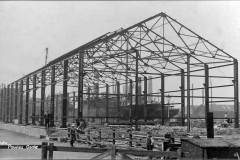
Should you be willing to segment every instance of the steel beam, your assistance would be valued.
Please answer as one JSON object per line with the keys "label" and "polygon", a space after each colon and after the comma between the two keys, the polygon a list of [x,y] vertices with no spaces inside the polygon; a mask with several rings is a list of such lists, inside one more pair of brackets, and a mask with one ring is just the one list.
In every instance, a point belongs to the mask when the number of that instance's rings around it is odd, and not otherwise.
{"label": "steel beam", "polygon": [[50,108],[50,127],[53,127],[54,125],[54,115],[55,117],[54,113],[54,109],[55,103],[54,105],[55,99],[55,82],[56,84],[55,79],[55,66],[54,64],[51,68],[51,93]]}
{"label": "steel beam", "polygon": [[78,85],[78,98],[77,96],[78,103],[77,118],[80,119],[83,117],[83,82],[84,74],[83,76],[84,67],[83,62],[84,64],[84,54],[82,53],[77,54],[79,55],[79,65],[78,70],[79,68],[78,72],[79,70]]}
{"label": "steel beam", "polygon": [[67,87],[68,81],[68,60],[64,60],[63,71],[63,93],[62,108],[62,128],[66,128],[67,126],[67,114],[68,116],[67,112],[68,96],[68,89],[67,91],[68,85]]}
{"label": "steel beam", "polygon": [[18,97],[19,97],[18,93],[19,95],[18,90],[18,81],[16,81],[15,84],[15,103],[14,107],[15,105],[14,114],[14,119],[17,119],[18,115]]}
{"label": "steel beam", "polygon": [[26,97],[25,112],[25,123],[27,126],[28,122],[28,117],[29,103],[29,77],[27,77],[26,80]]}
{"label": "steel beam", "polygon": [[204,64],[205,74],[205,81],[204,85],[205,87],[205,117],[206,129],[207,127],[207,117],[209,110],[209,69],[207,64]]}
{"label": "steel beam", "polygon": [[46,80],[45,74],[45,70],[42,70],[41,75],[41,97],[40,112],[40,125],[44,125],[44,110],[45,96],[45,78]]}
{"label": "steel beam", "polygon": [[165,76],[162,72],[161,77],[161,121],[162,125],[164,125],[165,115]]}
{"label": "steel beam", "polygon": [[35,125],[36,123],[35,124],[36,116],[36,89],[37,91],[36,84],[36,80],[37,76],[35,73],[33,76],[33,91],[32,95],[33,93],[32,98],[32,124]]}
{"label": "steel beam", "polygon": [[234,82],[233,80],[234,84],[234,111],[235,121],[234,126],[235,128],[239,128],[239,93],[238,78],[238,60],[236,59],[234,59]]}
{"label": "steel beam", "polygon": [[147,78],[148,77],[144,76],[144,120],[147,121],[147,115],[148,117],[147,112]]}
{"label": "steel beam", "polygon": [[106,123],[108,123],[109,111],[109,86],[110,85],[106,84]]}
{"label": "steel beam", "polygon": [[23,80],[24,79],[20,80],[20,103],[19,118],[19,124],[22,124],[23,120]]}
{"label": "steel beam", "polygon": [[190,55],[187,55],[187,132],[190,132]]}
{"label": "steel beam", "polygon": [[185,70],[181,69],[181,123],[183,127],[185,124],[185,82],[184,71]]}

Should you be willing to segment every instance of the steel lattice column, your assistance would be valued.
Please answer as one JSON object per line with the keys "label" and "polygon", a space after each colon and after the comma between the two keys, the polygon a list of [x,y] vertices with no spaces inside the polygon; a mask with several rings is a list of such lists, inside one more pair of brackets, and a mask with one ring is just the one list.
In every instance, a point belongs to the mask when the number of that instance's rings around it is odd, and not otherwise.
{"label": "steel lattice column", "polygon": [[205,74],[205,85],[204,83],[205,89],[205,117],[206,129],[207,127],[207,117],[209,110],[209,69],[207,64],[204,64]]}
{"label": "steel lattice column", "polygon": [[190,55],[187,55],[187,132],[190,132]]}
{"label": "steel lattice column", "polygon": [[144,120],[147,121],[147,77],[144,76]]}
{"label": "steel lattice column", "polygon": [[14,114],[14,118],[17,119],[18,115],[18,93],[19,95],[18,90],[18,82],[15,82],[15,105]]}
{"label": "steel lattice column", "polygon": [[235,121],[234,126],[235,128],[239,128],[239,95],[238,80],[238,63],[237,59],[234,59],[234,111]]}
{"label": "steel lattice column", "polygon": [[110,85],[106,84],[106,123],[108,123],[109,111],[109,86]]}
{"label": "steel lattice column", "polygon": [[67,111],[68,95],[67,91],[68,75],[68,60],[64,60],[64,63],[63,68],[64,66],[63,75],[63,93],[62,108],[62,128],[66,128],[67,126],[67,114],[68,116]]}
{"label": "steel lattice column", "polygon": [[40,125],[44,125],[44,109],[45,95],[45,70],[42,70],[41,75],[41,98],[40,113]]}
{"label": "steel lattice column", "polygon": [[185,70],[181,69],[181,123],[183,127],[185,124],[185,82],[184,71]]}
{"label": "steel lattice column", "polygon": [[23,111],[23,78],[20,82],[20,105],[19,118],[19,124],[22,124],[22,119],[23,113],[22,115]]}
{"label": "steel lattice column", "polygon": [[84,55],[83,53],[79,53],[79,70],[78,85],[78,115],[77,113],[78,117],[77,115],[78,119],[79,119],[83,117],[83,80],[84,74],[83,76],[84,67],[83,69],[84,65],[83,67],[84,59]]}
{"label": "steel lattice column", "polygon": [[33,100],[32,105],[32,123],[33,125],[37,124],[35,122],[35,117],[36,119],[35,115],[36,116],[35,112],[36,114],[36,89],[37,91],[36,86],[36,80],[37,76],[35,73],[33,76],[33,91],[32,95],[33,93],[32,98],[32,102]]}
{"label": "steel lattice column", "polygon": [[162,72],[161,77],[161,109],[162,113],[161,117],[162,121],[162,125],[164,125],[165,113],[165,92],[164,94],[165,90],[165,76]]}
{"label": "steel lattice column", "polygon": [[28,124],[28,117],[29,103],[29,77],[27,77],[26,80],[26,97],[25,112],[25,124]]}
{"label": "steel lattice column", "polygon": [[50,127],[53,127],[54,125],[54,110],[55,94],[55,66],[54,64],[51,68],[51,93],[50,108]]}

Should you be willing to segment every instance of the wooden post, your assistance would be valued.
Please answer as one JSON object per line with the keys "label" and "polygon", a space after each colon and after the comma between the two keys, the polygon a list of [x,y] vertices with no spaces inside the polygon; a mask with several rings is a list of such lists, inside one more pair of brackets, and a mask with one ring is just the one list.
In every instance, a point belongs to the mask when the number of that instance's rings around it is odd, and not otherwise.
{"label": "wooden post", "polygon": [[111,151],[111,160],[115,160],[116,158],[116,147],[117,146],[113,145]]}
{"label": "wooden post", "polygon": [[42,154],[41,152],[42,156],[41,154],[41,160],[47,160],[47,151],[48,143],[46,142],[42,142]]}
{"label": "wooden post", "polygon": [[87,135],[87,140],[89,144],[90,142],[90,130],[88,130]]}
{"label": "wooden post", "polygon": [[113,129],[113,142],[112,140],[114,146],[115,144],[115,129]]}
{"label": "wooden post", "polygon": [[53,150],[54,144],[52,143],[49,144],[49,150],[48,148],[49,152],[49,160],[53,160],[53,154],[54,148]]}
{"label": "wooden post", "polygon": [[101,129],[97,132],[99,133],[99,138],[98,136],[100,142],[101,140]]}
{"label": "wooden post", "polygon": [[130,131],[129,134],[129,147],[132,147],[132,131]]}

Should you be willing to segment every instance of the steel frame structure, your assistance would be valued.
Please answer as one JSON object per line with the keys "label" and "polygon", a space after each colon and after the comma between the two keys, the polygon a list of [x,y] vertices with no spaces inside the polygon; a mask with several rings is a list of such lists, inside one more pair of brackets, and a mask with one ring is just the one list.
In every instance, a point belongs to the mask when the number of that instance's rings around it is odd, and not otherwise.
{"label": "steel frame structure", "polygon": [[[205,108],[206,115],[209,110],[209,103],[226,102],[233,102],[234,106],[234,111],[235,127],[239,127],[238,70],[238,60],[188,28],[168,15],[162,12],[125,29],[120,29],[116,31],[107,33],[51,61],[43,67],[11,83],[7,87],[2,87],[1,92],[1,121],[9,122],[18,117],[20,124],[23,123],[23,106],[25,109],[25,123],[28,123],[28,108],[32,107],[32,124],[36,124],[34,118],[36,110],[36,92],[39,88],[41,92],[40,124],[43,124],[45,93],[46,86],[50,86],[51,102],[51,125],[54,126],[54,120],[55,86],[59,83],[62,87],[63,100],[62,101],[62,127],[66,127],[67,123],[67,101],[68,87],[77,87],[76,100],[78,104],[78,118],[84,117],[83,112],[84,101],[89,100],[94,97],[106,96],[105,111],[104,115],[98,115],[106,118],[106,122],[111,118],[109,105],[111,96],[116,96],[117,110],[119,114],[121,105],[124,100],[131,106],[129,120],[136,119],[134,113],[139,104],[139,97],[144,97],[144,118],[147,117],[146,108],[148,96],[161,97],[161,103],[162,115],[158,115],[164,125],[165,119],[164,111],[167,104],[165,101],[167,96],[179,99],[177,103],[170,103],[173,105],[179,105],[181,109],[181,121],[183,126],[186,118],[189,131],[190,129],[191,98],[202,98],[202,96],[191,96],[191,91],[204,90]],[[209,96],[209,89],[221,88],[224,87],[232,87],[234,91],[233,96]],[[166,90],[167,78],[178,77],[180,84],[177,89],[171,90]],[[147,83],[150,79],[162,85],[158,91],[147,93]],[[233,68],[233,74],[229,73],[230,76],[212,74],[215,69],[229,67]],[[216,79],[227,79],[232,80],[232,84],[209,85],[209,78]],[[203,78],[203,86],[195,88],[190,87],[192,78]],[[144,79],[144,90],[143,95],[137,86],[141,85],[141,79]],[[29,92],[32,92],[32,105],[29,105]],[[110,93],[110,87],[117,86],[115,92]],[[96,110],[96,117],[100,112]],[[23,102],[25,96],[25,107]],[[120,115],[117,115],[118,120]]]}

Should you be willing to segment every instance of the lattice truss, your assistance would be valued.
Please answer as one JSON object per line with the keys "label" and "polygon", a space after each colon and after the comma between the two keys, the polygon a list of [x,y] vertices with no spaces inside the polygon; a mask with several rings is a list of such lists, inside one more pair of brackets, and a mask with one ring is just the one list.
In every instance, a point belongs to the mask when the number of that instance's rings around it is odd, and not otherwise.
{"label": "lattice truss", "polygon": [[[55,81],[58,83],[63,81],[63,61],[68,59],[68,85],[77,87],[80,74],[79,73],[79,66],[83,67],[82,71],[84,90],[86,93],[88,87],[93,87],[95,83],[98,83],[100,88],[106,86],[106,84],[113,85],[118,81],[123,84],[130,79],[135,80],[135,75],[144,76],[150,75],[153,79],[159,77],[163,73],[168,76],[169,75],[179,74],[182,68],[186,74],[187,58],[190,55],[190,63],[191,71],[204,70],[204,64],[207,64],[211,68],[232,65],[234,58],[205,39],[189,29],[171,17],[164,13],[160,13],[128,28],[124,29],[120,29],[116,31],[107,33],[84,45],[50,62],[47,66],[28,75],[37,74],[37,86],[39,86],[41,77],[41,71],[44,70],[46,77],[46,85],[51,85],[51,66],[55,65]],[[83,55],[83,65],[80,66],[79,55]],[[30,79],[30,84],[32,84],[32,76]]]}

